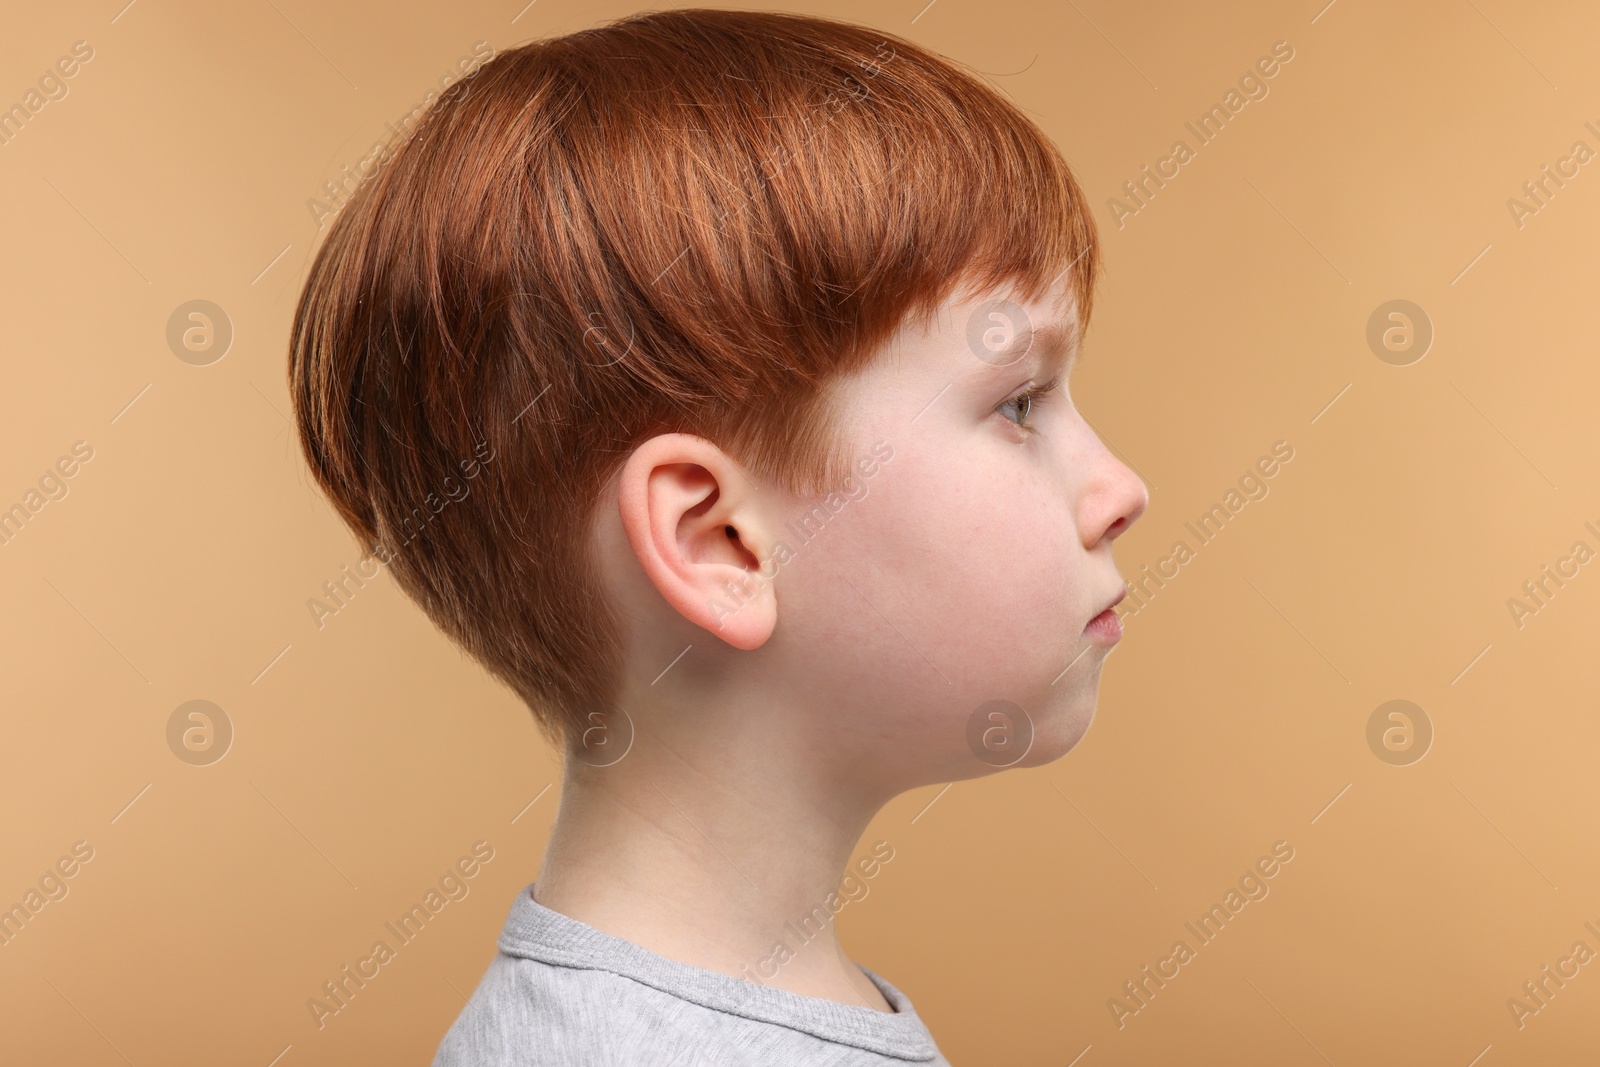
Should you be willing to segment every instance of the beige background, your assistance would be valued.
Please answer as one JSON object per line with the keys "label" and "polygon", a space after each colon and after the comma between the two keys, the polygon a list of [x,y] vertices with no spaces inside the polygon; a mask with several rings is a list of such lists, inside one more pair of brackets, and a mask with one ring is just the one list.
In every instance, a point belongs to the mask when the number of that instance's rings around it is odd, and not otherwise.
{"label": "beige background", "polygon": [[[1600,563],[1589,563],[1519,629],[1506,602],[1600,524],[1593,313],[1600,164],[1589,164],[1519,229],[1505,203],[1600,123],[1600,12],[1579,2],[1528,8],[1505,1],[1160,5],[912,2],[808,7],[880,26],[986,71],[1059,142],[1094,202],[1109,265],[1074,396],[1087,417],[1151,485],[1151,509],[1117,547],[1123,574],[1136,580],[1279,439],[1295,458],[1133,618],[1106,670],[1096,723],[1080,747],[1055,765],[903,796],[873,826],[897,856],[840,919],[851,950],[908,992],[955,1064],[1580,1064],[1600,1049],[1600,963],[1590,963],[1519,1030],[1506,1001],[1600,925],[1596,636]],[[95,454],[0,553],[4,742],[0,749],[0,906],[15,904],[79,840],[95,855],[0,953],[0,1062],[97,1064],[425,1064],[487,964],[511,897],[534,876],[557,798],[557,764],[517,702],[447,643],[384,575],[317,629],[306,602],[360,552],[314,491],[286,426],[285,334],[318,230],[308,204],[482,40],[498,50],[634,10],[558,1],[422,5],[112,1],[11,10],[0,43],[0,105],[18,101],[80,39],[95,55],[0,153],[5,388],[0,391],[0,507],[16,503],[81,439]],[[321,1030],[306,1004],[479,840],[496,850],[464,899],[449,906]],[[1296,57],[1120,231],[1105,203],[1282,39]],[[1296,857],[1121,1030],[1106,1005],[1280,839]],[[1392,298],[1417,302],[1436,330],[1427,356],[1406,367],[1380,362],[1364,340],[1369,315]],[[223,307],[236,333],[224,358],[205,367],[179,361],[164,338],[174,308],[199,297]],[[1409,767],[1381,762],[1365,739],[1373,710],[1399,697],[1421,706],[1436,732],[1430,751]],[[215,701],[236,730],[223,760],[193,767],[167,747],[167,719],[189,699]]]}

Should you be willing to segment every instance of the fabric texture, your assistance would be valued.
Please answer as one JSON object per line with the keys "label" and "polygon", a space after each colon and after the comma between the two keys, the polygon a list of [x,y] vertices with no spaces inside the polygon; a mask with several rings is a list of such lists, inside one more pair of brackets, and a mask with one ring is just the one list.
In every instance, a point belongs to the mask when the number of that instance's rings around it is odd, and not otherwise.
{"label": "fabric texture", "polygon": [[671,960],[538,904],[529,885],[516,896],[498,942],[499,952],[436,1052],[432,1067],[769,1067],[862,1067],[949,1066],[907,997],[875,973],[861,968],[895,1010],[891,1013],[797,994]]}

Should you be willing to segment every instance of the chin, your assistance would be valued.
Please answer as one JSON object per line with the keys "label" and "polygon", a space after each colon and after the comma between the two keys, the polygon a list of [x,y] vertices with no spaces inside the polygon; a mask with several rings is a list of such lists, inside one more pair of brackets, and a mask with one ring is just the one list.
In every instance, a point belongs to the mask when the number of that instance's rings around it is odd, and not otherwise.
{"label": "chin", "polygon": [[957,773],[944,779],[981,777],[1011,769],[1038,767],[1054,762],[1070,752],[1086,734],[1092,722],[1095,709],[1094,693],[1091,689],[1087,694],[1076,697],[1064,706],[1052,707],[1046,704],[1028,713],[1032,736],[1025,751],[1019,756],[1009,754],[1003,763],[1000,757],[983,758],[970,751],[960,758],[960,768]]}
{"label": "chin", "polygon": [[1012,766],[1022,768],[1042,766],[1056,761],[1072,750],[1086,734],[1093,720],[1094,708],[1092,703],[1081,713],[1076,709],[1067,709],[1035,723],[1034,741],[1025,756]]}
{"label": "chin", "polygon": [[[910,771],[915,781],[900,786],[901,791],[922,785],[985,777],[1005,770],[1043,766],[1060,759],[1078,745],[1087,732],[1094,717],[1098,686],[1081,684],[1068,692],[1057,691],[1029,701],[1026,707],[1003,697],[982,703],[967,716],[930,731],[917,731],[916,740],[896,749],[902,771]],[[949,748],[954,734],[965,743],[958,749]],[[931,748],[925,742],[938,739]]]}

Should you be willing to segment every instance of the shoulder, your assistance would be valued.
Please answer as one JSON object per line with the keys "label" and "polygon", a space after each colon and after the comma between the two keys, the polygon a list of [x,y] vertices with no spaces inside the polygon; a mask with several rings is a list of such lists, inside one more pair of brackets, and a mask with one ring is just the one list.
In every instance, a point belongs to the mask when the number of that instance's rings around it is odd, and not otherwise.
{"label": "shoulder", "polygon": [[443,1039],[431,1067],[573,1067],[644,1063],[670,1063],[677,1067],[743,1064],[743,1059],[709,1058],[712,1050],[705,1048],[705,1020],[689,1018],[695,1006],[611,971],[555,965],[500,953]]}

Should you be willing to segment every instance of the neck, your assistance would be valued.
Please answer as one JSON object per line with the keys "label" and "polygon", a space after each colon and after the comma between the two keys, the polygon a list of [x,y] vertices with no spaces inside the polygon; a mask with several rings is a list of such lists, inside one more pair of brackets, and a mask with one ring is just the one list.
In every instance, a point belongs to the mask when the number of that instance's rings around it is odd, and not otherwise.
{"label": "neck", "polygon": [[863,796],[836,779],[795,777],[806,764],[783,745],[721,742],[714,746],[654,742],[642,732],[625,758],[603,768],[568,759],[561,803],[536,886],[536,900],[549,908],[676,961],[801,994],[892,1011],[880,992],[842,952],[833,917],[850,900],[838,890],[847,870],[861,883],[851,853],[885,798]]}

